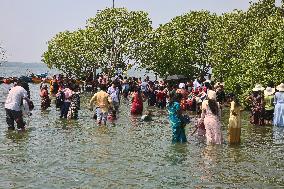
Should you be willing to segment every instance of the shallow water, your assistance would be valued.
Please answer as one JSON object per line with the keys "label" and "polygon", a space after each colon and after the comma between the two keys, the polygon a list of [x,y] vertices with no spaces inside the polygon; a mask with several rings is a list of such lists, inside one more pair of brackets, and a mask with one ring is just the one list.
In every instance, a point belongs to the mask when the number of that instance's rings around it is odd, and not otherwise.
{"label": "shallow water", "polygon": [[[284,129],[270,126],[264,127],[255,127],[248,124],[247,112],[245,113],[242,130],[242,143],[238,146],[230,146],[226,144],[219,146],[205,146],[204,139],[193,136],[188,137],[190,143],[171,145],[171,131],[167,119],[165,111],[154,109],[154,120],[149,123],[140,122],[140,117],[130,117],[130,107],[129,102],[123,101],[120,109],[119,118],[116,123],[105,126],[98,126],[92,118],[92,113],[87,108],[90,95],[82,95],[82,106],[79,114],[80,120],[72,121],[59,119],[59,113],[54,106],[47,111],[41,112],[38,91],[38,85],[30,85],[32,98],[35,104],[35,108],[26,133],[7,132],[3,103],[0,104],[0,188],[219,188],[277,188],[284,187]],[[227,112],[224,113],[223,130],[224,138],[226,139]],[[193,128],[190,124],[186,129],[189,136]]]}
{"label": "shallow water", "polygon": [[[221,146],[206,146],[204,139],[189,135],[193,130],[192,125],[187,126],[189,144],[171,145],[171,132],[165,111],[154,109],[154,120],[149,123],[140,122],[140,117],[130,117],[130,107],[129,102],[123,101],[117,122],[104,127],[99,127],[92,118],[93,113],[87,109],[88,102],[92,95],[82,95],[82,109],[79,114],[80,119],[75,121],[59,119],[59,113],[54,106],[47,111],[41,113],[38,85],[30,85],[32,98],[36,106],[31,119],[26,133],[8,132],[5,120],[4,103],[4,97],[0,95],[0,188],[219,188],[279,188],[284,187],[284,129],[270,126],[264,127],[255,127],[248,124],[248,113],[243,113],[242,143],[238,146],[230,146],[225,143]],[[48,69],[42,65],[32,64],[10,64],[0,68],[0,75],[9,76],[19,74],[16,76],[25,75],[28,69],[36,73],[43,73]],[[225,140],[228,120],[227,112],[225,110],[223,121],[223,132]]]}

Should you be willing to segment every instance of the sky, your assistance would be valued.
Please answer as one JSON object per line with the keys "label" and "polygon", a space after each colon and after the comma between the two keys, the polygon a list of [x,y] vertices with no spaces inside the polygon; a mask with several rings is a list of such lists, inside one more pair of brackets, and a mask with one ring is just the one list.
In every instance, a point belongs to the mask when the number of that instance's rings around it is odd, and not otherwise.
{"label": "sky", "polygon": [[[87,19],[95,16],[97,11],[112,6],[112,0],[0,0],[0,45],[6,49],[7,53],[8,61],[13,62],[41,62],[41,57],[43,53],[47,48],[47,42],[54,36],[61,31],[70,30],[72,31],[85,26]],[[130,10],[140,10],[148,12],[154,28],[169,21],[173,18],[193,10],[207,10],[219,14],[232,11],[235,9],[248,10],[250,0],[115,0],[115,7],[125,7]],[[254,2],[258,0],[251,0]]]}

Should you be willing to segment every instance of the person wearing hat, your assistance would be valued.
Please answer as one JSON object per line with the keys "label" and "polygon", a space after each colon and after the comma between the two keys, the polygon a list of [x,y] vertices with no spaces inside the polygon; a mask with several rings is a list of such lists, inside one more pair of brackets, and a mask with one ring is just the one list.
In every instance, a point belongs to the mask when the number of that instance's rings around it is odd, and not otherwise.
{"label": "person wearing hat", "polygon": [[204,122],[206,133],[205,135],[206,137],[207,144],[221,144],[222,142],[222,136],[221,127],[220,116],[221,112],[220,111],[220,107],[217,101],[216,100],[216,92],[212,90],[208,90],[207,99],[202,102],[201,111],[202,109],[201,118],[200,122]]}
{"label": "person wearing hat", "polygon": [[250,103],[251,107],[251,110],[250,123],[254,125],[264,125],[264,103],[263,98],[261,94],[261,93],[264,89],[260,84],[256,84],[256,85],[252,90],[252,94],[248,97],[245,99]]}
{"label": "person wearing hat", "polygon": [[275,93],[274,100],[275,107],[274,110],[274,115],[273,124],[276,126],[284,127],[284,83],[282,83],[276,87],[276,89],[279,91]]}
{"label": "person wearing hat", "polygon": [[267,87],[264,91],[264,120],[266,125],[270,124],[271,125],[272,123],[274,111],[274,103],[273,105],[274,99],[274,89],[270,87]]}

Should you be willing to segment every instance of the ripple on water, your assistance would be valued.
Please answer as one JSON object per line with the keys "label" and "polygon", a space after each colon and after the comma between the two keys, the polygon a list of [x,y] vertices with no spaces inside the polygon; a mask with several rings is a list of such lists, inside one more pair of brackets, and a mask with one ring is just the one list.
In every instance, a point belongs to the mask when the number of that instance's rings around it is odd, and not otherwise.
{"label": "ripple on water", "polygon": [[[0,103],[0,120],[1,124],[0,145],[0,188],[143,188],[274,188],[284,187],[283,169],[284,165],[284,139],[283,128],[271,127],[254,127],[247,124],[248,116],[244,114],[244,124],[242,128],[242,143],[238,146],[230,146],[226,143],[220,146],[206,146],[204,137],[198,138],[189,134],[193,132],[193,127],[189,125],[186,129],[189,142],[184,144],[171,145],[171,130],[167,118],[166,111],[151,108],[154,114],[153,121],[147,123],[141,122],[139,116],[131,116],[129,112],[130,107],[129,102],[123,101],[119,115],[119,119],[113,124],[106,126],[98,126],[92,118],[93,113],[87,109],[88,102],[91,96],[82,96],[82,109],[79,114],[80,119],[73,121],[59,119],[59,112],[55,110],[54,105],[50,110],[42,112],[40,108],[40,100],[38,94],[38,85],[30,85],[35,106],[28,131],[24,133],[8,132],[6,128],[5,119],[4,105]],[[226,140],[226,129],[228,121],[228,111],[225,110],[222,130]]]}

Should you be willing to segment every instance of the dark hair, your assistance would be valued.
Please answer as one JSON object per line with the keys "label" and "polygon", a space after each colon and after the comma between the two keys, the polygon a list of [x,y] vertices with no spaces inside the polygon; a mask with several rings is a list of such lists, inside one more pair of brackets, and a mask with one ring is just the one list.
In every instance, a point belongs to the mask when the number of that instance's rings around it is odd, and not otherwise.
{"label": "dark hair", "polygon": [[214,115],[218,115],[219,111],[219,109],[218,105],[216,101],[211,99],[208,99],[208,104],[211,111]]}
{"label": "dark hair", "polygon": [[274,82],[270,80],[269,80],[267,84],[267,86],[273,88],[274,86]]}
{"label": "dark hair", "polygon": [[172,93],[174,92],[170,93],[170,100],[169,104],[171,107],[173,103],[176,102],[180,102],[182,98],[182,95],[179,93]]}
{"label": "dark hair", "polygon": [[204,85],[207,89],[208,90],[213,90],[213,88],[209,82],[205,82]]}
{"label": "dark hair", "polygon": [[17,82],[17,85],[23,87],[27,92],[28,98],[30,98],[30,91],[28,83],[24,81],[20,80]]}
{"label": "dark hair", "polygon": [[255,97],[257,97],[260,93],[260,91],[253,91],[252,95]]}
{"label": "dark hair", "polygon": [[104,91],[106,91],[107,88],[106,85],[100,85],[100,89]]}
{"label": "dark hair", "polygon": [[236,96],[233,92],[232,94],[231,92],[230,97],[235,103],[235,107],[237,107],[241,106],[240,103],[239,98],[238,100],[237,94]]}

